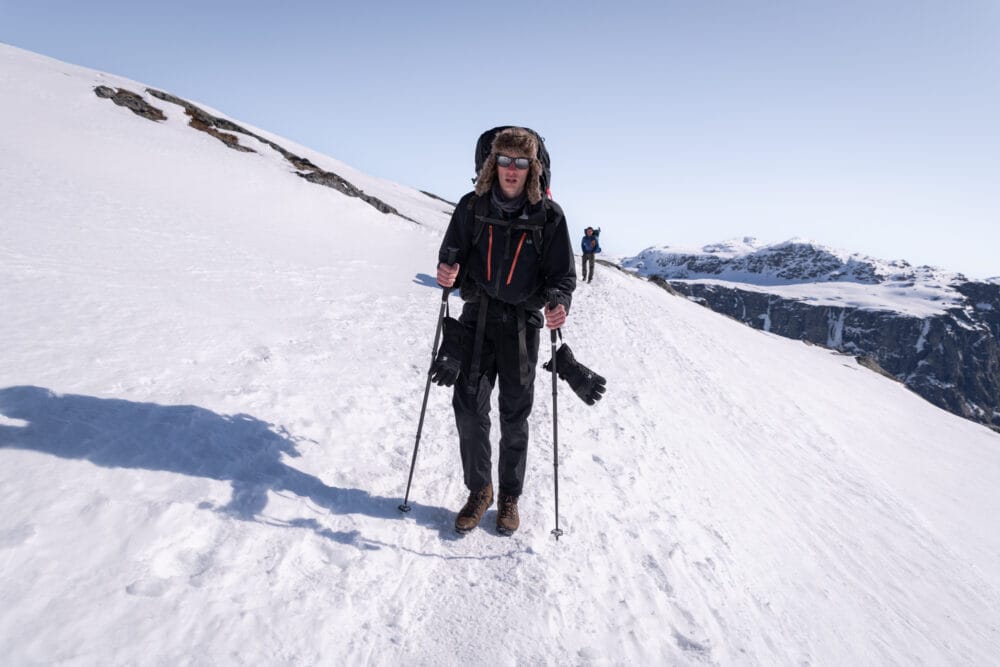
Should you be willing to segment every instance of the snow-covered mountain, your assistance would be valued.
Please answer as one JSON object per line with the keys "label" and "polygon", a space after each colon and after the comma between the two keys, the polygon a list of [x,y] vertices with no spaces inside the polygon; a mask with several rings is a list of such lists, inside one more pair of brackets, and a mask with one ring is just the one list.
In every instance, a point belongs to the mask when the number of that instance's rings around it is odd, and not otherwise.
{"label": "snow-covered mountain", "polygon": [[940,407],[1000,430],[1000,284],[993,281],[970,281],[963,276],[926,266],[914,267],[904,261],[886,261],[833,249],[811,241],[797,240],[766,246],[749,237],[690,250],[667,247],[649,249],[620,263],[626,269],[669,285],[696,301],[756,328],[861,356]]}
{"label": "snow-covered mountain", "polygon": [[920,316],[939,313],[962,303],[963,297],[951,285],[965,281],[964,276],[927,266],[914,267],[904,260],[888,261],[829,247],[810,240],[796,239],[774,244],[763,244],[751,236],[692,249],[667,246],[646,249],[635,256],[623,259],[621,265],[644,276],[657,276],[666,280],[695,280],[703,282],[739,283],[747,289],[770,293],[819,305],[834,305],[893,311]]}
{"label": "snow-covered mountain", "polygon": [[[432,390],[407,516],[396,511],[406,482],[440,295],[430,275],[449,206],[411,188],[372,178],[324,155],[231,119],[197,101],[173,103],[151,94],[147,86],[0,45],[0,500],[0,652],[6,664],[990,664],[1000,652],[1000,534],[992,527],[1000,509],[1000,435],[938,409],[847,356],[749,329],[625,273],[600,266],[593,284],[579,286],[565,335],[579,357],[608,378],[608,395],[593,408],[559,388],[560,518],[565,537],[554,541],[550,378],[539,373],[521,530],[509,539],[496,535],[490,510],[481,529],[459,539],[451,528],[464,497],[449,392]],[[164,114],[154,121],[95,93],[100,86],[131,91]],[[193,126],[186,103],[245,132],[200,121],[255,152],[234,150],[227,140]],[[304,177],[315,172],[331,173],[401,214]]]}

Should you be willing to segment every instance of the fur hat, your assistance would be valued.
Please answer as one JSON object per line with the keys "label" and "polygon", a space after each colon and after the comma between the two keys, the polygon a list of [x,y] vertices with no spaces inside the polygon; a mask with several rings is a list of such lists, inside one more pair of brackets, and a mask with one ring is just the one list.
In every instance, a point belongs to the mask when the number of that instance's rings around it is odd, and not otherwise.
{"label": "fur hat", "polygon": [[490,191],[497,174],[496,157],[498,153],[512,157],[527,157],[531,159],[526,184],[526,193],[528,201],[532,204],[536,204],[542,200],[541,182],[542,166],[537,158],[538,150],[538,142],[534,134],[522,128],[512,127],[497,133],[492,142],[491,151],[478,176],[475,187],[475,192],[481,196]]}

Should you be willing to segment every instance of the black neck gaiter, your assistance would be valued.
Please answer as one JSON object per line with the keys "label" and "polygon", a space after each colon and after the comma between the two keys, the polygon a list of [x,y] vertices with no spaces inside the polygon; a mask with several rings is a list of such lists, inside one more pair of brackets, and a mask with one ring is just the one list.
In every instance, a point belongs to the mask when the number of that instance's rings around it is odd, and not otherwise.
{"label": "black neck gaiter", "polygon": [[491,192],[491,200],[494,206],[500,211],[509,214],[519,213],[525,206],[527,202],[527,195],[524,191],[517,197],[513,199],[507,199],[503,193],[498,183],[494,182]]}

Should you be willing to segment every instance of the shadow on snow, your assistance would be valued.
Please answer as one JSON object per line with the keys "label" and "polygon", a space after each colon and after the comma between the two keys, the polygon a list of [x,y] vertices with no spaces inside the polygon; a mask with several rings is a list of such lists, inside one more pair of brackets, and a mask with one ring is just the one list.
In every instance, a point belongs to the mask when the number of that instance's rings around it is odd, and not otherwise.
{"label": "shadow on snow", "polygon": [[418,285],[440,289],[440,287],[437,283],[436,277],[428,274],[419,273],[413,278],[413,283]]}
{"label": "shadow on snow", "polygon": [[[20,386],[0,389],[0,415],[26,423],[0,426],[0,447],[37,451],[68,459],[84,460],[106,468],[130,468],[169,472],[230,482],[233,494],[228,504],[220,509],[203,502],[200,508],[218,510],[241,520],[313,530],[322,537],[368,550],[390,545],[362,538],[357,531],[334,532],[314,519],[296,519],[288,522],[260,517],[266,506],[269,492],[291,492],[337,514],[360,514],[382,519],[400,519],[398,506],[402,499],[374,496],[361,489],[333,487],[282,462],[282,456],[297,457],[296,441],[287,431],[245,414],[221,415],[193,405],[168,406],[78,395],[60,395],[40,387]],[[406,515],[424,526],[439,530],[443,539],[454,539],[446,509],[412,503],[413,511]]]}
{"label": "shadow on snow", "polygon": [[[440,290],[441,286],[437,282],[436,276],[423,273],[417,273],[412,282],[415,284]],[[454,298],[460,297],[457,289],[450,294]]]}

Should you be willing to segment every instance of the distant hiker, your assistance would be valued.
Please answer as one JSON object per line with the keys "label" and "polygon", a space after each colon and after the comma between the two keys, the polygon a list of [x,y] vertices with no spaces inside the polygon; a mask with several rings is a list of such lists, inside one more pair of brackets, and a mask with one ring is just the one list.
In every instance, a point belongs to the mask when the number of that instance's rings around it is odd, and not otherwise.
{"label": "distant hiker", "polygon": [[[601,252],[598,240],[600,232],[600,227],[596,230],[592,227],[587,227],[583,238],[581,242],[582,255],[582,274],[581,279],[589,283],[593,278],[595,262],[595,254]],[[588,263],[590,268],[589,278],[587,271]]]}
{"label": "distant hiker", "polygon": [[[454,383],[453,405],[459,438],[465,485],[470,493],[454,524],[460,534],[474,529],[493,502],[489,413],[492,389],[499,378],[500,423],[497,531],[508,536],[519,528],[518,499],[523,490],[528,440],[528,417],[532,409],[534,381],[539,349],[539,331],[543,323],[551,330],[564,326],[576,284],[575,265],[567,223],[559,205],[543,196],[547,185],[547,152],[544,165],[539,158],[545,148],[539,135],[525,128],[495,128],[486,158],[478,172],[474,190],[458,202],[440,248],[437,281],[442,287],[460,286],[464,306],[457,326],[446,326],[440,351],[432,368],[432,379],[445,386]],[[457,263],[447,265],[448,248],[458,249]],[[491,139],[485,132],[480,144]]]}

